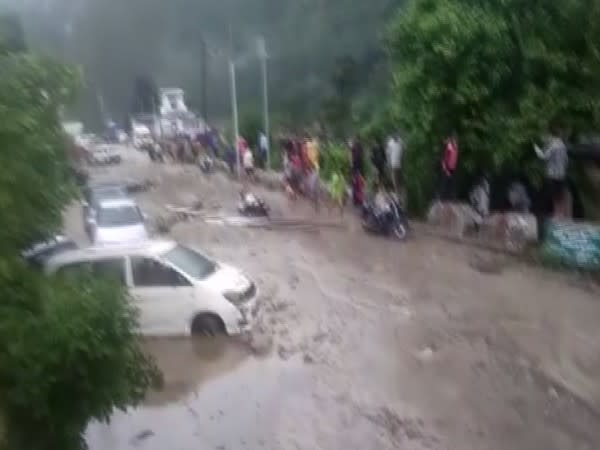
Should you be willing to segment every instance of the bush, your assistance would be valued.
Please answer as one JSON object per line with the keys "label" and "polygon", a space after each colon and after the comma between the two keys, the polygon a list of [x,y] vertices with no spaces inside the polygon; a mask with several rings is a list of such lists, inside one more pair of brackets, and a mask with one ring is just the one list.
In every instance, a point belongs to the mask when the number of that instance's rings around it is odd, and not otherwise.
{"label": "bush", "polygon": [[67,159],[66,142],[57,110],[71,99],[78,82],[78,73],[56,62],[25,53],[22,47],[3,49],[0,41],[0,202],[0,361],[0,429],[3,435],[0,447],[9,450],[79,450],[86,447],[83,436],[88,422],[93,419],[107,420],[114,408],[124,409],[141,401],[158,373],[154,365],[142,352],[136,335],[136,315],[124,291],[113,284],[86,279],[66,281],[55,277],[46,277],[25,266],[20,256],[20,251],[34,241],[52,234],[61,228],[64,208],[76,194]]}
{"label": "bush", "polygon": [[391,116],[407,134],[407,182],[412,184],[409,194],[420,208],[424,207],[438,171],[430,166],[439,156],[443,140],[453,131],[458,132],[460,152],[460,168],[464,173],[473,174],[483,169],[493,174],[503,170],[519,170],[528,161],[534,160],[531,142],[547,131],[552,122],[558,122],[566,129],[589,131],[597,127],[600,108],[600,74],[597,55],[598,49],[600,6],[597,2],[583,2],[579,0],[550,0],[543,2],[476,0],[410,0],[391,22],[387,34],[387,41],[392,67]]}
{"label": "bush", "polygon": [[321,179],[330,180],[333,174],[336,173],[345,180],[348,180],[350,174],[351,160],[351,156],[350,152],[344,144],[334,143],[328,143],[322,146],[320,155],[321,175]]}
{"label": "bush", "polygon": [[113,284],[88,278],[74,279],[49,278],[16,264],[14,271],[2,275],[0,293],[4,301],[0,309],[0,338],[4,344],[0,352],[0,401],[5,433],[4,438],[7,449],[53,449],[78,450],[85,448],[84,431],[90,419],[107,421],[115,408],[123,410],[140,402],[151,385],[158,380],[158,372],[150,359],[143,354],[134,331],[137,327],[137,315],[124,290]]}

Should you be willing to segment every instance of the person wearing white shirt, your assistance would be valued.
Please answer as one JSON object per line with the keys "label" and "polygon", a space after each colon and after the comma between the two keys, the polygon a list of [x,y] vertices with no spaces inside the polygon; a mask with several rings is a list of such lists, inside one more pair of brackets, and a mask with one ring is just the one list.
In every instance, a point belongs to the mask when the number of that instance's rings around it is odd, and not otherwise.
{"label": "person wearing white shirt", "polygon": [[259,155],[258,154],[259,160],[259,167],[265,169],[268,158],[269,146],[268,138],[264,132],[260,132],[259,135],[258,145]]}
{"label": "person wearing white shirt", "polygon": [[244,152],[242,156],[242,161],[244,169],[248,178],[254,178],[254,160],[252,152],[248,147]]}
{"label": "person wearing white shirt", "polygon": [[538,157],[545,161],[545,191],[546,202],[545,209],[552,215],[556,217],[565,217],[569,216],[569,211],[567,211],[567,190],[566,179],[569,160],[567,148],[563,140],[560,136],[560,132],[554,125],[551,130],[551,134],[544,149],[534,144],[534,149]]}
{"label": "person wearing white shirt", "polygon": [[403,186],[402,179],[402,159],[404,148],[403,140],[397,135],[393,135],[388,140],[386,147],[386,155],[391,174],[394,189],[399,198],[402,198],[402,190]]}

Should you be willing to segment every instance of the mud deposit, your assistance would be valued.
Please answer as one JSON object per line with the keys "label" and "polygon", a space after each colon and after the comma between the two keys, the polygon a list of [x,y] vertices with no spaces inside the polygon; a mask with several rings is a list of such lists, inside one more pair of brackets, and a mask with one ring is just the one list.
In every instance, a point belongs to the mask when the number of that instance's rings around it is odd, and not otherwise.
{"label": "mud deposit", "polygon": [[[190,221],[177,223],[169,232],[173,237],[244,269],[258,283],[262,294],[262,315],[252,335],[204,342],[187,339],[143,341],[147,349],[155,356],[165,376],[164,390],[151,394],[144,406],[126,413],[116,413],[109,425],[91,423],[87,437],[92,450],[163,449],[181,450],[214,449],[290,449],[363,450],[367,449],[528,450],[597,449],[600,441],[600,293],[568,276],[505,260],[500,271],[481,271],[473,267],[473,250],[418,234],[404,245],[364,235],[348,213],[346,229],[315,232],[263,230]],[[192,167],[154,165],[133,150],[126,150],[125,162],[118,168],[100,170],[96,179],[150,178],[156,180],[156,188],[135,195],[150,217],[165,214],[165,204],[190,204],[201,199],[205,211],[234,214],[239,186],[220,173],[205,176]],[[257,189],[278,216],[316,217],[308,205],[290,203],[279,194]],[[81,212],[75,207],[67,213],[67,232],[80,238]],[[335,219],[337,213],[324,210],[317,217]]]}

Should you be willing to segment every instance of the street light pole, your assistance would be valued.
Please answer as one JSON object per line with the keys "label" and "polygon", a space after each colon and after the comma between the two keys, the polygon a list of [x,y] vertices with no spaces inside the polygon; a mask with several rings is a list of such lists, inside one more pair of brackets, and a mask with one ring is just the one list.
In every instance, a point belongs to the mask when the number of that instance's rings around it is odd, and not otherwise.
{"label": "street light pole", "polygon": [[236,169],[238,180],[241,176],[241,168],[240,153],[238,148],[239,134],[238,114],[237,103],[236,80],[235,67],[235,63],[231,57],[229,63],[229,68],[231,88],[232,113],[233,117],[233,123],[234,143],[233,143],[236,155]]}
{"label": "street light pole", "polygon": [[266,49],[266,44],[264,38],[260,37],[257,42],[258,55],[261,61],[262,82],[263,104],[264,133],[267,139],[267,169],[271,169],[271,153],[270,149],[271,147],[269,115],[268,98],[268,84],[267,63],[268,55]]}
{"label": "street light pole", "polygon": [[207,81],[208,73],[208,57],[207,44],[205,39],[203,35],[201,36],[201,40],[202,74],[202,113],[204,122],[208,123],[209,118],[208,117],[207,93],[207,89],[208,79]]}
{"label": "street light pole", "polygon": [[228,23],[229,33],[229,67],[231,99],[232,104],[233,134],[234,140],[233,145],[236,156],[236,173],[238,180],[241,179],[241,166],[240,153],[238,148],[239,134],[238,112],[237,101],[236,81],[235,62],[234,58],[235,56],[235,50],[233,37],[232,14],[232,4],[230,1],[229,8],[229,19]]}

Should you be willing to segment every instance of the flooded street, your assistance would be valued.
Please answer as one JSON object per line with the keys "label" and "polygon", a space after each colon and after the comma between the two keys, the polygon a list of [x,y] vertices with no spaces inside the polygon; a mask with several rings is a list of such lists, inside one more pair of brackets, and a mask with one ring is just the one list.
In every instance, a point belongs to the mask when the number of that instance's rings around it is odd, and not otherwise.
{"label": "flooded street", "polygon": [[[534,450],[595,449],[600,441],[600,291],[569,275],[552,272],[510,260],[497,275],[481,273],[471,263],[476,251],[414,232],[415,236],[405,244],[365,235],[348,213],[344,228],[313,232],[251,228],[193,221],[179,223],[169,232],[175,239],[203,250],[209,256],[242,268],[258,284],[261,294],[261,313],[252,335],[211,340],[173,339],[146,339],[143,346],[154,356],[165,377],[163,389],[150,395],[142,407],[124,413],[116,412],[110,424],[90,424],[87,437],[91,450],[166,449],[176,450],[299,449],[355,450],[376,449],[421,449]],[[166,204],[188,205],[200,199],[207,214],[235,214],[239,187],[222,173],[203,175],[196,167],[153,164],[135,150],[125,149],[125,161],[119,166],[95,170],[97,180],[153,179],[156,187],[135,196],[150,218],[166,215]],[[314,213],[306,204],[291,205],[280,193],[257,190],[271,206],[274,215],[339,220],[337,212]],[[67,233],[82,242],[81,210],[76,205],[66,213]]]}

